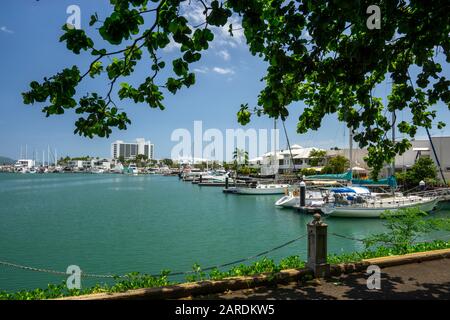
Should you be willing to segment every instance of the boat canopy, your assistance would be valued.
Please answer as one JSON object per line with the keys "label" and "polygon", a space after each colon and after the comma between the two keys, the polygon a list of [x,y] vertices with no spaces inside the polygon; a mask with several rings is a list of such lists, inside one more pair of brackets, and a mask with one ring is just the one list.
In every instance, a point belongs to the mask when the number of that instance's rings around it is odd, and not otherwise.
{"label": "boat canopy", "polygon": [[397,181],[394,175],[387,178],[377,180],[367,179],[353,179],[352,171],[347,171],[346,173],[338,174],[330,174],[314,175],[306,176],[304,180],[328,180],[343,181],[341,180],[350,181],[353,185],[372,186],[389,186],[394,189],[398,188],[397,187]]}
{"label": "boat canopy", "polygon": [[353,172],[349,171],[348,172],[340,174],[331,174],[313,175],[307,176],[306,175],[305,180],[343,180],[350,181],[352,178],[352,173]]}
{"label": "boat canopy", "polygon": [[376,180],[366,179],[352,179],[352,183],[353,185],[376,186],[381,186],[379,185],[385,186],[389,186],[394,189],[398,188],[397,187],[397,181],[395,177],[396,176],[391,176],[388,178]]}
{"label": "boat canopy", "polygon": [[340,187],[338,188],[331,188],[330,190],[335,193],[348,193],[365,194],[370,194],[370,191],[365,187]]}

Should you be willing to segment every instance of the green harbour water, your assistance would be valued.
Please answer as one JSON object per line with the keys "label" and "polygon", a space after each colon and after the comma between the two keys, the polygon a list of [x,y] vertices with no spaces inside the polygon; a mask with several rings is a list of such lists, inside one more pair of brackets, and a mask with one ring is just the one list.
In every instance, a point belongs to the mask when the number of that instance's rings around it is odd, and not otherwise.
{"label": "green harbour water", "polygon": [[[202,187],[179,181],[177,177],[166,177],[153,175],[135,176],[100,174],[0,174],[0,261],[46,269],[65,271],[69,265],[79,265],[84,272],[94,274],[123,274],[135,271],[156,275],[165,268],[174,272],[191,270],[194,262],[206,267],[225,263],[254,255],[293,239],[306,233],[306,225],[313,217],[300,214],[293,210],[276,208],[273,203],[281,196],[240,196],[223,194],[218,187]],[[0,290],[14,291],[23,289],[44,288],[49,283],[58,283],[65,280],[65,276],[23,270],[0,265]],[[330,219],[326,220],[329,226],[329,231],[357,238],[384,230],[380,219]],[[276,260],[291,255],[306,257],[306,238],[266,255]],[[330,236],[328,246],[329,252],[336,253],[349,252],[362,249],[362,243]],[[83,279],[82,286],[88,286],[103,280]],[[434,214],[447,217],[450,211],[446,209]],[[443,234],[430,234],[430,239]]]}

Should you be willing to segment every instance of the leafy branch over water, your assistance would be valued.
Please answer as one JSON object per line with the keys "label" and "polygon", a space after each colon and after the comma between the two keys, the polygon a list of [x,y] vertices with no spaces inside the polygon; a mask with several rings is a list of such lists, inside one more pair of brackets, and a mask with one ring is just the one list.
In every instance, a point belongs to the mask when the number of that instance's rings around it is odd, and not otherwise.
{"label": "leafy branch over water", "polygon": [[[91,61],[88,69],[82,72],[78,66],[68,67],[53,76],[44,78],[43,82],[32,81],[29,91],[23,93],[24,104],[46,103],[42,110],[47,116],[63,114],[72,109],[81,116],[75,123],[75,133],[89,137],[109,137],[114,127],[124,131],[131,122],[126,112],[116,105],[115,97],[145,104],[152,108],[164,109],[164,97],[167,93],[176,94],[180,89],[196,84],[195,73],[190,71],[191,64],[201,60],[203,51],[208,50],[218,28],[226,28],[232,36],[237,14],[241,17],[242,27],[250,52],[262,58],[268,65],[267,72],[263,79],[266,87],[260,92],[254,113],[284,120],[292,113],[298,117],[297,133],[320,129],[325,116],[334,114],[356,132],[354,138],[361,148],[368,147],[368,163],[376,177],[386,161],[390,162],[396,154],[404,152],[411,145],[407,139],[391,141],[387,134],[392,125],[385,112],[406,111],[405,118],[411,117],[412,121],[397,121],[397,130],[413,139],[420,127],[431,129],[437,114],[433,106],[440,102],[450,107],[450,81],[443,72],[442,64],[450,63],[450,4],[448,0],[418,1],[393,0],[378,3],[381,13],[379,30],[367,27],[369,1],[351,0],[326,1],[322,0],[287,1],[283,0],[189,0],[109,0],[113,8],[111,15],[100,21],[98,13],[92,14],[90,26],[96,25],[102,41],[95,43],[86,31],[64,27],[60,40],[75,54],[89,54]],[[104,93],[87,93],[76,98],[79,85],[89,77],[96,78],[103,74],[107,75],[108,83]],[[119,81],[132,75],[143,58],[150,64],[148,76],[140,84],[134,85]],[[178,56],[171,61],[171,70],[165,73],[166,63],[160,53],[171,43],[178,47]],[[240,123],[244,125],[250,122],[252,112],[248,104],[242,104],[237,116]],[[385,103],[374,92],[388,82],[392,84]],[[194,11],[200,13],[201,23],[191,23],[188,15]],[[440,121],[436,127],[441,128],[446,124]]]}

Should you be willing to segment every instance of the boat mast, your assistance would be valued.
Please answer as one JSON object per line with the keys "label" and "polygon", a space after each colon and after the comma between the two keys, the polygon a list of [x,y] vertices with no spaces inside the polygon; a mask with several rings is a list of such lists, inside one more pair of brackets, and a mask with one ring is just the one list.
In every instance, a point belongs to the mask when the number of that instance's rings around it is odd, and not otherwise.
{"label": "boat mast", "polygon": [[350,171],[352,171],[353,165],[353,130],[350,126],[349,133],[349,157]]}
{"label": "boat mast", "polygon": [[274,166],[276,168],[275,175],[275,180],[277,179],[278,169],[278,164],[277,166],[278,161],[277,154],[277,143],[276,145],[277,139],[277,120],[278,119],[274,118],[274,157],[275,161]]}
{"label": "boat mast", "polygon": [[435,148],[434,145],[433,141],[428,128],[426,128],[426,132],[430,142],[434,156],[436,160],[436,162],[440,171],[441,176],[443,181],[446,186],[447,184],[444,174],[442,170],[441,164]]}
{"label": "boat mast", "polygon": [[[395,144],[396,136],[395,123],[396,125],[396,116],[395,111],[396,110],[392,111],[392,140],[393,144]],[[391,176],[394,176],[395,174],[395,155],[392,161]]]}
{"label": "boat mast", "polygon": [[[393,110],[391,115],[392,117],[392,141],[393,145],[395,145],[396,133],[395,127],[396,121],[396,117],[395,110]],[[395,176],[395,155],[394,155],[391,166],[390,175],[391,177]],[[394,196],[395,198],[395,191],[393,186],[391,186],[391,189],[392,193]]]}
{"label": "boat mast", "polygon": [[289,139],[285,125],[284,119],[283,121],[282,119],[282,123],[286,139],[288,149],[290,153],[291,162],[293,169],[294,173],[296,169],[293,156],[291,148]]}

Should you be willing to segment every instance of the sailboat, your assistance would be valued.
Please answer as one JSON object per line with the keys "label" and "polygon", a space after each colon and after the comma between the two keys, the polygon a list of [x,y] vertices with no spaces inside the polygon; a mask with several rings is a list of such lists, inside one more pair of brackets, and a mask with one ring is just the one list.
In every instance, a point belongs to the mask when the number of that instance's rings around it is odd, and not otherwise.
{"label": "sailboat", "polygon": [[[333,188],[325,189],[306,190],[305,204],[306,206],[319,207],[323,206],[328,202],[333,202],[334,196],[337,194],[341,196],[344,195],[348,195],[352,197],[359,196],[357,195],[367,196],[371,195],[370,190],[365,187],[335,187]],[[300,208],[300,196],[298,190],[294,190],[280,199],[275,203],[276,206],[287,207]]]}
{"label": "sailboat", "polygon": [[321,211],[325,214],[332,217],[363,218],[378,218],[387,210],[393,212],[397,212],[402,209],[416,207],[421,211],[430,212],[435,208],[439,200],[439,197],[430,197],[410,196],[396,197],[382,198],[373,197],[354,202],[350,205],[332,203],[322,206]]}
{"label": "sailboat", "polygon": [[[361,218],[379,218],[385,211],[397,212],[403,209],[410,208],[417,208],[422,211],[429,212],[434,210],[439,200],[439,197],[429,196],[404,196],[401,194],[395,193],[396,183],[394,174],[395,172],[395,164],[394,161],[391,165],[391,177],[386,179],[391,187],[393,193],[389,194],[384,194],[384,196],[377,195],[365,196],[360,196],[350,199],[340,199],[343,201],[337,201],[325,205],[320,209],[323,213],[329,216],[334,217]],[[392,140],[395,141],[395,115],[393,112],[392,117]],[[351,143],[349,147],[353,147]]]}

